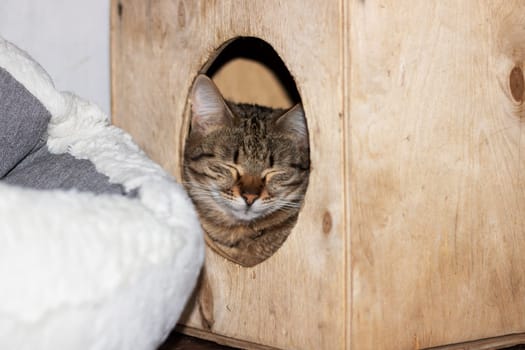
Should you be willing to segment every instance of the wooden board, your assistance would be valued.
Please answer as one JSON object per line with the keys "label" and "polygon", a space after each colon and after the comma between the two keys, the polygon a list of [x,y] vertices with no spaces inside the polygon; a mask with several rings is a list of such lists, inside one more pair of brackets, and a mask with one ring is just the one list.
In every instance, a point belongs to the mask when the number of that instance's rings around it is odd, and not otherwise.
{"label": "wooden board", "polygon": [[[182,147],[187,128],[183,118],[188,90],[195,76],[223,43],[237,36],[256,36],[268,42],[280,54],[296,81],[303,100],[311,139],[313,169],[304,206],[297,225],[286,242],[274,256],[254,268],[242,268],[207,250],[206,273],[200,295],[181,323],[189,327],[206,330],[225,337],[242,339],[252,343],[283,349],[338,349],[344,347],[344,294],[345,290],[344,257],[342,139],[341,119],[342,107],[342,70],[340,41],[332,39],[340,37],[338,2],[326,3],[311,0],[297,2],[263,1],[112,1],[112,19],[113,119],[115,124],[128,130],[149,155],[179,178]],[[324,31],[310,24],[322,20]],[[282,20],[276,22],[276,8],[281,10]],[[296,38],[294,44],[290,46],[290,38]]]}
{"label": "wooden board", "polygon": [[[150,156],[179,178],[182,148],[187,130],[186,97],[194,77],[223,43],[237,36],[256,36],[270,43],[283,59],[295,79],[305,107],[311,140],[313,170],[305,204],[296,228],[276,255],[253,269],[241,268],[208,251],[206,267],[199,289],[181,322],[183,330],[225,342],[233,339],[253,348],[306,349],[420,349],[459,343],[525,331],[525,166],[524,119],[525,3],[517,0],[477,1],[344,0],[323,2],[313,0],[265,1],[168,1],[112,0],[112,63],[113,121],[130,132]],[[492,343],[476,342],[469,349],[484,349]],[[227,78],[233,93],[243,92]]]}
{"label": "wooden board", "polygon": [[525,3],[521,1],[393,1],[349,1],[346,43],[351,57],[346,70],[348,88],[346,96],[350,121],[346,126],[349,142],[347,152],[350,169],[351,269],[352,278],[351,337],[347,345],[353,349],[416,349],[525,331],[525,159],[523,89],[514,76],[514,99],[508,82],[514,66],[522,69],[525,56]]}

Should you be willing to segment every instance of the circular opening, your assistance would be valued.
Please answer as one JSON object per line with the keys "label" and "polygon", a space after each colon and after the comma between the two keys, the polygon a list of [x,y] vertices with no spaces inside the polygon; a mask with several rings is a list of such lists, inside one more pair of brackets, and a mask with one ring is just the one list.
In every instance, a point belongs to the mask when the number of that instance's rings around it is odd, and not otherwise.
{"label": "circular opening", "polygon": [[183,173],[184,185],[195,205],[205,232],[207,244],[217,253],[230,260],[243,266],[253,266],[272,256],[283,244],[296,222],[307,187],[310,167],[308,134],[306,120],[299,93],[292,76],[275,50],[260,38],[242,37],[231,40],[220,47],[196,77],[189,95],[186,114],[188,129],[184,137]]}

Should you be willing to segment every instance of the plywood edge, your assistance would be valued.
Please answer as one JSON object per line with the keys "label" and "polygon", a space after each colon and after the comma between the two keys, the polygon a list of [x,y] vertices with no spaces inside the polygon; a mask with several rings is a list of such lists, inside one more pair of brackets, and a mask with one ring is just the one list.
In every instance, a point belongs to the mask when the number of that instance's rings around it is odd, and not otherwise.
{"label": "plywood edge", "polygon": [[225,336],[216,334],[199,329],[178,324],[175,330],[186,335],[187,335],[206,340],[215,342],[219,344],[234,347],[243,349],[258,350],[279,350],[279,349],[258,344],[247,341],[240,340]]}
{"label": "plywood edge", "polygon": [[484,339],[480,340],[437,347],[427,348],[424,350],[484,350],[501,349],[521,344],[525,344],[525,333],[520,333],[497,337]]}
{"label": "plywood edge", "polygon": [[116,113],[115,109],[116,89],[115,83],[116,77],[116,47],[115,47],[117,39],[116,38],[117,33],[116,31],[116,27],[118,19],[118,0],[110,0],[110,19],[109,17],[110,24],[110,114],[113,125]]}

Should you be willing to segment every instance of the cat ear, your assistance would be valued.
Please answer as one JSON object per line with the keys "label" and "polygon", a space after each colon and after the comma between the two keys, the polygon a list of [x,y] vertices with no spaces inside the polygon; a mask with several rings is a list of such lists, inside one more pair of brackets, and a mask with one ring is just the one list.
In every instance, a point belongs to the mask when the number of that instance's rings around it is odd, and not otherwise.
{"label": "cat ear", "polygon": [[217,87],[210,78],[203,74],[197,76],[193,85],[190,97],[192,110],[191,133],[196,132],[202,135],[207,135],[212,131],[220,127],[228,126],[232,124],[232,115]]}
{"label": "cat ear", "polygon": [[277,130],[281,132],[291,136],[298,141],[300,146],[308,148],[308,131],[304,111],[301,103],[296,104],[296,105],[286,112],[275,121],[275,126]]}

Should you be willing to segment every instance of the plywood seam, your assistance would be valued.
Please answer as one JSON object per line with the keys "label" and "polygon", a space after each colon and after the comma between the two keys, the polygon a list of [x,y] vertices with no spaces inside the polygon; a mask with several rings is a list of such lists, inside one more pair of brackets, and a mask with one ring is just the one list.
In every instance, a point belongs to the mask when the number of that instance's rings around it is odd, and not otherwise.
{"label": "plywood seam", "polygon": [[341,109],[342,115],[340,116],[343,136],[342,139],[342,149],[343,177],[343,226],[344,258],[343,267],[344,275],[343,279],[344,297],[344,316],[345,321],[344,330],[344,346],[347,350],[351,349],[352,294],[351,248],[350,225],[350,186],[349,182],[351,171],[351,162],[349,161],[350,129],[349,121],[350,103],[349,79],[350,71],[350,24],[349,26],[350,17],[349,10],[350,6],[348,0],[340,0],[340,48],[341,52],[340,61],[342,68],[342,94]]}

